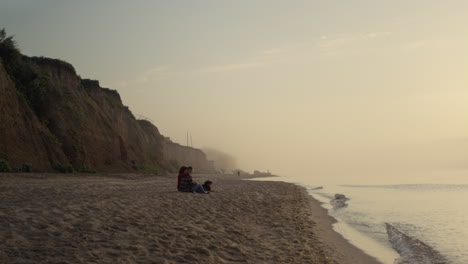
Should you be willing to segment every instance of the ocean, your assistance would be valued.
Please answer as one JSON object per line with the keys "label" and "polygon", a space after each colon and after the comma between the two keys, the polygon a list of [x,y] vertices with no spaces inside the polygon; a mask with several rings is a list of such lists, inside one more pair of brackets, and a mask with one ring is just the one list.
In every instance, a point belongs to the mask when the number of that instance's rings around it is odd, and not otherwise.
{"label": "ocean", "polygon": [[[439,183],[411,184],[367,185],[362,184],[342,185],[337,184],[323,185],[319,186],[314,184],[314,180],[295,179],[288,177],[281,177],[276,179],[301,185],[307,189],[309,194],[323,203],[323,207],[327,208],[330,215],[337,219],[334,229],[353,244],[368,254],[374,256],[383,263],[428,263],[450,263],[463,264],[468,263],[468,184],[443,184]],[[336,199],[335,194],[343,194]]]}

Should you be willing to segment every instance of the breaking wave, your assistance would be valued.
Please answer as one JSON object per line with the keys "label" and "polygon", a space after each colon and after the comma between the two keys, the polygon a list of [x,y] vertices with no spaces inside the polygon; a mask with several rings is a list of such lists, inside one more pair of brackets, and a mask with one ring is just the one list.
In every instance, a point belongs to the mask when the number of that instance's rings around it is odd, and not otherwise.
{"label": "breaking wave", "polygon": [[423,264],[446,264],[451,263],[437,251],[428,245],[417,239],[409,236],[405,234],[389,223],[385,223],[387,232],[388,238],[393,248],[399,253],[400,257],[399,259],[395,260],[395,264],[416,264],[414,263]]}

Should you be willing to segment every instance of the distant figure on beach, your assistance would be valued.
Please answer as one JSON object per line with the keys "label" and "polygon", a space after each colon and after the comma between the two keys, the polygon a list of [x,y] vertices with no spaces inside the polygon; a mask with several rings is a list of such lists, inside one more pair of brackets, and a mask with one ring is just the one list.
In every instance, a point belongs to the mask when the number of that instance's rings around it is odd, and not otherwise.
{"label": "distant figure on beach", "polygon": [[240,171],[237,171],[237,175],[239,178],[240,175]]}
{"label": "distant figure on beach", "polygon": [[191,174],[193,170],[193,168],[192,167],[188,167],[182,166],[179,171],[177,187],[179,191],[184,192],[194,192],[207,194],[208,192],[205,191],[201,184],[199,184],[193,181]]}

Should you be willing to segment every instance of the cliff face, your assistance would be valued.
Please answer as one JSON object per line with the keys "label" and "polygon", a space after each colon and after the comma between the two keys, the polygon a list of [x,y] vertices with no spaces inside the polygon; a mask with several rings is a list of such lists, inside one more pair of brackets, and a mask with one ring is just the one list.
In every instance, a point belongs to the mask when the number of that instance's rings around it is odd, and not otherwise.
{"label": "cliff face", "polygon": [[63,163],[67,163],[67,158],[62,152],[59,144],[56,139],[41,123],[33,111],[24,97],[16,89],[13,82],[9,77],[0,58],[0,153],[0,157],[8,159],[12,165],[18,167],[23,163],[33,163],[38,170],[46,170],[50,168],[50,164]]}
{"label": "cliff face", "polygon": [[172,166],[178,167],[181,165],[192,166],[197,172],[204,171],[214,171],[214,163],[207,161],[207,157],[204,152],[199,149],[192,148],[175,143],[166,138],[163,142],[163,151],[165,155],[165,158],[169,161]]}
{"label": "cliff face", "polygon": [[43,58],[24,58],[34,65],[36,75],[42,76],[40,84],[28,94],[23,97],[23,91],[14,85],[16,76],[9,75],[0,61],[0,122],[1,126],[0,137],[0,158],[5,158],[14,166],[19,166],[23,163],[32,163],[35,170],[50,171],[55,164],[70,164],[77,169],[91,169],[106,172],[145,170],[164,170],[175,171],[177,165],[190,164],[205,171],[212,171],[212,167],[201,150],[186,148],[166,140],[151,122],[136,119],[128,108],[122,104],[120,96],[116,91],[100,87],[97,81],[83,80],[78,76],[71,65],[61,61]]}

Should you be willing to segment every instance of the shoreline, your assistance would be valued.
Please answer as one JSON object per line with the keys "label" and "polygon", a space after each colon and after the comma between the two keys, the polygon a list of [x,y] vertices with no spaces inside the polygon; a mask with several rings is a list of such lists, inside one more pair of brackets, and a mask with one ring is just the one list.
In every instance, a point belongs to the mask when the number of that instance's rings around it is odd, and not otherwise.
{"label": "shoreline", "polygon": [[[298,186],[306,197],[308,197],[310,204],[310,210],[315,213],[310,216],[311,220],[317,224],[317,229],[316,229],[318,236],[334,253],[329,253],[330,255],[334,255],[335,259],[338,263],[347,263],[351,264],[360,263],[383,263],[373,256],[368,254],[345,238],[342,234],[338,233],[333,227],[333,224],[338,222],[334,217],[329,215],[328,210],[322,206],[323,202],[317,199],[307,192],[307,188],[297,183],[292,183],[279,180],[274,182],[282,182]],[[269,179],[256,178],[252,178],[247,180],[264,182],[265,181],[269,181]]]}
{"label": "shoreline", "polygon": [[66,263],[89,262],[112,263],[284,263],[380,263],[354,246],[332,229],[333,219],[317,201],[307,193],[305,188],[291,183],[262,181],[243,181],[234,176],[194,175],[195,180],[201,182],[208,179],[213,180],[213,192],[208,195],[176,192],[176,176],[144,176],[123,173],[119,174],[72,175],[54,174],[2,174],[0,182],[0,234],[4,239],[0,243],[0,262],[14,263],[61,262]]}
{"label": "shoreline", "polygon": [[339,250],[342,254],[337,254],[337,261],[340,263],[382,263],[373,256],[369,255],[346,239],[343,235],[334,230],[333,225],[337,220],[328,214],[328,210],[321,206],[322,203],[311,195],[307,193],[307,190],[301,186],[304,190],[304,194],[310,197],[312,210],[315,212],[321,212],[316,216],[311,218],[322,228],[317,230],[319,235],[328,246],[335,249]]}

